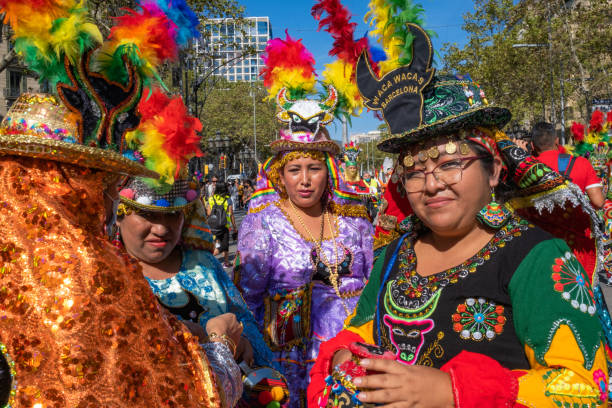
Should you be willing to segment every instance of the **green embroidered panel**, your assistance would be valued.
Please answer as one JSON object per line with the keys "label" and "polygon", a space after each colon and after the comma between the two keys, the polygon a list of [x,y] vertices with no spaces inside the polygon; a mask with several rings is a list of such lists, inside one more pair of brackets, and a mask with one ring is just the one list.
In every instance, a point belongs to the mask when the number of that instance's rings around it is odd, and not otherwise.
{"label": "green embroidered panel", "polygon": [[603,340],[603,335],[593,299],[593,291],[583,269],[565,242],[559,239],[551,239],[536,245],[520,264],[510,281],[509,289],[514,311],[514,325],[520,341],[533,349],[537,360],[541,364],[546,365],[544,358],[560,325],[567,325],[572,331],[584,358],[584,367],[591,369],[595,355]]}

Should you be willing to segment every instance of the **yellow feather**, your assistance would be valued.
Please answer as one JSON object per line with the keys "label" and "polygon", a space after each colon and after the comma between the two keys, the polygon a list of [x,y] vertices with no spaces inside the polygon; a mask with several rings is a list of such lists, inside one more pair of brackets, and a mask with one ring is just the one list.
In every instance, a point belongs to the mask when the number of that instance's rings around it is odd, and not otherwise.
{"label": "yellow feather", "polygon": [[146,123],[138,128],[143,132],[142,143],[140,147],[140,151],[147,161],[147,167],[157,172],[160,176],[159,183],[173,184],[176,170],[176,162],[169,157],[163,148],[165,137],[161,133],[160,134],[152,123]]}
{"label": "yellow feather", "polygon": [[325,69],[322,74],[323,82],[327,85],[332,84],[340,94],[346,98],[348,113],[354,116],[359,116],[363,109],[363,101],[358,91],[355,81],[352,80],[354,67],[351,65],[347,65],[343,60],[337,60],[329,64],[325,65]]}
{"label": "yellow feather", "polygon": [[401,54],[402,46],[402,40],[393,36],[395,30],[395,26],[389,23],[391,15],[391,8],[386,2],[386,0],[371,0],[369,4],[370,11],[366,15],[366,22],[375,27],[371,32],[372,36],[377,37],[377,42],[380,43],[387,56],[387,60],[379,62],[380,72],[380,77],[382,77],[387,73],[399,67],[399,58]]}
{"label": "yellow feather", "polygon": [[273,82],[268,91],[268,96],[266,99],[270,100],[275,98],[282,87],[300,88],[305,90],[306,93],[310,93],[314,91],[316,83],[316,79],[313,74],[306,77],[304,77],[302,69],[288,69],[281,67],[277,67],[272,70]]}

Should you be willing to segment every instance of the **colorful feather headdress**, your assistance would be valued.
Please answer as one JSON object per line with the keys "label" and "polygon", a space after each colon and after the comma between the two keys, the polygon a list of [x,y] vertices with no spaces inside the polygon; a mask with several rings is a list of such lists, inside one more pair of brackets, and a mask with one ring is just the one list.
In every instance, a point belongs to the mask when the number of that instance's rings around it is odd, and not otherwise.
{"label": "colorful feather headdress", "polygon": [[285,123],[288,127],[280,132],[281,138],[271,144],[272,149],[276,151],[308,148],[330,152],[339,152],[338,146],[329,139],[329,135],[323,132],[323,127],[334,120],[334,113],[338,103],[338,93],[332,85],[327,86],[328,95],[324,97],[306,98],[315,95],[316,78],[314,65],[315,61],[312,55],[304,46],[300,40],[293,40],[286,31],[286,36],[285,40],[278,38],[269,40],[262,58],[266,65],[260,74],[268,91],[268,99],[275,98],[278,106],[277,118],[281,123]]}
{"label": "colorful feather headdress", "polygon": [[301,99],[314,93],[316,83],[315,66],[315,59],[302,43],[301,39],[295,40],[285,31],[286,39],[276,38],[269,40],[265,50],[261,57],[265,65],[260,74],[268,91],[268,99],[275,99],[283,87],[286,88],[290,99]]}
{"label": "colorful feather headdress", "polygon": [[[373,28],[370,34],[377,39],[377,41],[382,47],[387,57],[386,59],[379,62],[380,71],[379,76],[382,77],[389,72],[404,65],[409,64],[412,59],[412,43],[415,37],[406,24],[411,23],[422,27],[424,24],[423,14],[424,10],[422,6],[418,4],[413,4],[411,0],[370,0],[369,6],[370,10],[365,17],[365,21],[369,23]],[[433,31],[426,30],[427,34],[431,37],[436,35]]]}
{"label": "colorful feather headdress", "polygon": [[608,130],[612,128],[612,112],[608,112],[607,116],[599,110],[595,110],[592,114],[588,129],[582,123],[573,122],[570,129],[574,139],[575,144],[572,146],[564,146],[566,150],[572,154],[586,157],[598,161],[606,160],[609,155],[611,142]]}
{"label": "colorful feather headdress", "polygon": [[[31,68],[54,85],[62,102],[76,118],[77,131],[72,140],[48,140],[41,136],[35,143],[40,146],[37,157],[76,163],[87,162],[90,167],[96,167],[130,174],[154,176],[159,170],[169,180],[170,168],[177,168],[182,159],[177,156],[185,152],[175,148],[182,144],[191,145],[189,137],[181,143],[175,138],[186,133],[146,132],[139,128],[137,137],[132,135],[128,144],[125,134],[139,127],[141,116],[138,107],[145,89],[150,86],[155,78],[159,79],[157,69],[160,64],[177,59],[179,48],[198,35],[198,19],[183,0],[143,0],[137,10],[125,9],[125,15],[117,18],[108,40],[104,42],[98,29],[89,19],[83,2],[72,0],[0,0],[0,10],[13,28],[15,47]],[[6,153],[25,154],[14,149],[14,134],[8,139],[0,134],[0,149]],[[173,166],[151,153],[151,145],[172,148],[165,155],[176,162]],[[174,115],[184,116],[187,110],[174,109]],[[167,142],[160,143],[160,135],[165,135]],[[144,117],[143,126],[148,122]]]}
{"label": "colorful feather headdress", "polygon": [[344,145],[344,161],[346,165],[357,165],[358,157],[361,152],[360,146],[353,141],[349,143]]}
{"label": "colorful feather headdress", "polygon": [[[319,23],[319,28],[329,32],[334,39],[333,45],[328,55],[337,57],[336,61],[325,65],[325,69],[322,74],[324,85],[331,85],[338,91],[339,97],[335,115],[343,117],[350,121],[350,116],[360,116],[364,106],[355,81],[355,67],[360,54],[366,49],[370,49],[370,55],[381,55],[372,51],[369,46],[367,36],[355,41],[354,34],[356,23],[350,21],[351,15],[347,8],[343,6],[339,0],[319,0],[312,8],[311,12],[313,16]],[[375,59],[371,64],[375,72],[379,72]],[[327,17],[322,16],[326,13]]]}

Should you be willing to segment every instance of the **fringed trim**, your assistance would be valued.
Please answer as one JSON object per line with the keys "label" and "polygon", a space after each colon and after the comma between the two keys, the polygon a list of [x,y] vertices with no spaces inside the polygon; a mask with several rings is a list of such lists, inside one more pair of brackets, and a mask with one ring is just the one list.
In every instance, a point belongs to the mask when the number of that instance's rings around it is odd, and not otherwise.
{"label": "fringed trim", "polygon": [[272,201],[270,202],[268,202],[255,207],[249,208],[248,213],[248,214],[257,213],[263,210],[275,202]]}
{"label": "fringed trim", "polygon": [[371,221],[370,217],[365,206],[361,205],[339,204],[333,201],[329,202],[329,207],[332,213],[338,215],[348,217],[358,217],[365,218]]}
{"label": "fringed trim", "polygon": [[391,230],[388,234],[382,233],[377,234],[374,236],[373,249],[375,251],[383,247],[388,245],[395,240],[401,236],[396,230]]}
{"label": "fringed trim", "polygon": [[212,242],[197,238],[189,237],[183,237],[183,244],[188,247],[195,249],[208,251],[212,254],[214,251],[214,243]]}

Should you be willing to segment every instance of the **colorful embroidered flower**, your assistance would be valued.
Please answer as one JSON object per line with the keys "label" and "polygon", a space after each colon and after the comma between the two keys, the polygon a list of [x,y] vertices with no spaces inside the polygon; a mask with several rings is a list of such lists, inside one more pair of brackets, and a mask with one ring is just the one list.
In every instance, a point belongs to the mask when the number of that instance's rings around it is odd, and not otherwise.
{"label": "colorful embroidered flower", "polygon": [[597,385],[599,389],[600,393],[600,399],[601,401],[605,401],[607,397],[607,385],[606,376],[602,370],[598,368],[593,374],[593,379]]}
{"label": "colorful embroidered flower", "polygon": [[487,302],[484,298],[468,298],[465,303],[457,306],[457,313],[452,314],[453,326],[454,331],[460,333],[460,337],[464,339],[471,339],[479,341],[485,338],[490,341],[503,332],[503,327],[507,319],[503,315],[504,307],[491,302]]}
{"label": "colorful embroidered flower", "polygon": [[593,292],[588,281],[582,273],[582,270],[576,258],[570,252],[566,252],[565,256],[555,259],[555,263],[552,267],[552,278],[555,283],[553,288],[562,294],[563,299],[567,300],[575,309],[579,309],[582,312],[594,315],[596,311]]}

